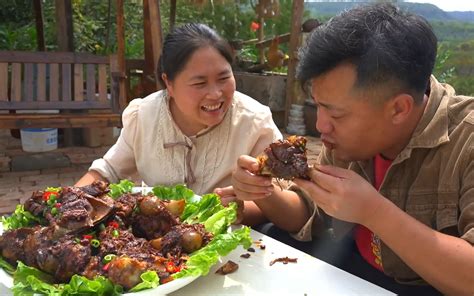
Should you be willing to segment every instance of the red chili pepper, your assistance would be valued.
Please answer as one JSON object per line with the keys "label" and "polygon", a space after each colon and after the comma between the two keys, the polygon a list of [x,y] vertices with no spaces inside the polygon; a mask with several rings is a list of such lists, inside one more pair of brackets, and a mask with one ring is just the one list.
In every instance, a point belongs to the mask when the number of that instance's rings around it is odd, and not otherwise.
{"label": "red chili pepper", "polygon": [[180,271],[181,269],[180,267],[175,265],[172,261],[168,261],[166,265],[166,270],[170,273],[175,273]]}
{"label": "red chili pepper", "polygon": [[119,228],[119,224],[115,221],[112,221],[108,223],[108,226],[112,227],[116,229]]}
{"label": "red chili pepper", "polygon": [[83,238],[89,240],[90,240],[94,237],[91,235],[83,235]]}
{"label": "red chili pepper", "polygon": [[42,197],[44,201],[48,201],[52,193],[53,194],[55,193],[53,192],[44,192]]}
{"label": "red chili pepper", "polygon": [[59,208],[63,205],[60,203],[56,203],[55,206],[57,208]]}
{"label": "red chili pepper", "polygon": [[108,270],[110,266],[110,262],[106,264],[105,264],[102,269],[104,271],[108,271]]}

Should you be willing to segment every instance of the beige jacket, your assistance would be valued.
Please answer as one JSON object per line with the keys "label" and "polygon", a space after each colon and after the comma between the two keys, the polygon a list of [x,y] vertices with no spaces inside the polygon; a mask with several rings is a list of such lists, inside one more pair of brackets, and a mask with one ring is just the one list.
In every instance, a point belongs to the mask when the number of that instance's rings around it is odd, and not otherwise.
{"label": "beige jacket", "polygon": [[[393,162],[387,172],[380,189],[381,194],[414,218],[434,229],[464,239],[474,245],[474,97],[457,96],[451,86],[439,83],[432,77],[429,101],[422,117],[408,145]],[[333,233],[337,238],[349,233],[353,225],[336,219],[332,220],[305,198],[313,212],[313,216],[295,237],[301,240],[310,240],[312,235],[320,235],[324,225],[332,225]],[[384,273],[402,282],[419,281],[419,276],[411,269],[389,248],[382,242],[381,250]],[[337,161],[326,148],[322,150],[319,163],[335,165],[353,170],[373,184],[374,176],[372,161],[343,163]]]}
{"label": "beige jacket", "polygon": [[244,154],[256,156],[272,142],[283,137],[272,119],[272,115],[268,107],[241,93],[235,92],[233,101],[222,123],[217,126],[200,131],[197,135],[190,137],[183,134],[173,121],[169,108],[169,98],[166,91],[159,91],[141,99],[132,100],[123,113],[123,128],[115,145],[100,159],[94,161],[88,170],[95,170],[111,182],[116,182],[121,179],[143,180],[148,186],[186,184],[197,194],[203,194],[211,192],[216,187],[231,185],[231,174],[239,156]]}

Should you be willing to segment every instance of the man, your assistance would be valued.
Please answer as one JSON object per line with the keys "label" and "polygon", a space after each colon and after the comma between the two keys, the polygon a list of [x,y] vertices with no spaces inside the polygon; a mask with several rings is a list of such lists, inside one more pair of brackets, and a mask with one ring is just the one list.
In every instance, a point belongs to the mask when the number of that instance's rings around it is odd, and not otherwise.
{"label": "man", "polygon": [[[327,228],[331,229],[335,241],[350,238],[357,254],[369,268],[367,272],[383,278],[376,283],[400,294],[420,293],[466,295],[474,295],[474,98],[456,95],[450,86],[439,83],[431,74],[436,59],[437,40],[428,23],[420,17],[401,11],[391,4],[376,4],[352,9],[333,18],[326,24],[315,29],[301,55],[298,74],[303,83],[310,83],[311,93],[318,108],[316,125],[324,145],[318,164],[310,173],[311,181],[296,179],[290,190],[281,190],[273,185],[270,179],[255,175],[257,164],[254,158],[247,156],[240,157],[233,178],[233,189],[238,200],[252,201],[268,219],[300,240],[309,240],[313,237],[322,238]],[[371,279],[370,275],[357,273],[366,267],[354,270],[357,275]],[[252,213],[244,213],[257,215],[258,211],[252,208]]]}

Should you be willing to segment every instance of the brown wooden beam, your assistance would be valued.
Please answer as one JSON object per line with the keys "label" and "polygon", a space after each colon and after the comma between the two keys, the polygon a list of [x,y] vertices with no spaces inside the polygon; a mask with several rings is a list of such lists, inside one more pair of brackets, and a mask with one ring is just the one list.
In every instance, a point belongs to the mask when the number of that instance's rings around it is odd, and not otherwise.
{"label": "brown wooden beam", "polygon": [[74,51],[73,35],[73,31],[72,10],[71,0],[55,0],[56,16],[56,24],[58,47],[59,51]]}
{"label": "brown wooden beam", "polygon": [[[71,0],[55,0],[56,24],[57,38],[58,46],[58,50],[66,52],[66,51],[73,52],[74,50],[73,25],[72,7]],[[63,134],[64,134],[64,146],[70,146],[74,145],[74,135],[72,130],[66,129]],[[72,71],[70,75],[73,75]]]}
{"label": "brown wooden beam", "polygon": [[30,114],[0,114],[0,129],[34,128],[81,128],[114,127],[121,127],[121,116],[118,114]]}
{"label": "brown wooden beam", "polygon": [[100,109],[110,109],[112,104],[108,102],[94,101],[0,101],[0,110],[41,110],[60,109],[69,110]]}
{"label": "brown wooden beam", "polygon": [[60,52],[34,52],[22,51],[0,51],[0,61],[8,63],[34,63],[57,64],[74,64],[78,63],[89,64],[109,64],[109,57],[105,56],[99,56],[89,53]]}
{"label": "brown wooden beam", "polygon": [[115,79],[116,86],[119,98],[119,106],[122,111],[125,107],[127,99],[126,78],[125,47],[125,38],[124,17],[123,0],[117,0],[116,5],[117,37],[117,54],[110,57],[111,71],[114,75],[113,79]]}
{"label": "brown wooden beam", "polygon": [[286,33],[274,37],[270,39],[266,39],[262,41],[256,42],[255,45],[258,49],[269,47],[272,42],[275,38],[278,38],[278,43],[281,44],[286,43],[290,41],[290,33]]}
{"label": "brown wooden beam", "polygon": [[37,45],[37,50],[40,51],[45,51],[46,49],[45,45],[44,30],[44,22],[42,4],[42,0],[34,0],[33,2],[34,6],[35,18],[36,27]]}
{"label": "brown wooden beam", "polygon": [[301,27],[304,9],[304,0],[294,0],[292,7],[292,16],[290,33],[289,54],[288,71],[288,75],[286,89],[285,128],[288,123],[289,110],[292,104],[295,97],[295,90],[296,68],[298,61],[298,48],[301,42],[300,40],[301,36]]}
{"label": "brown wooden beam", "polygon": [[170,8],[169,23],[170,31],[174,28],[176,17],[176,10],[177,0],[171,0],[170,3]]}

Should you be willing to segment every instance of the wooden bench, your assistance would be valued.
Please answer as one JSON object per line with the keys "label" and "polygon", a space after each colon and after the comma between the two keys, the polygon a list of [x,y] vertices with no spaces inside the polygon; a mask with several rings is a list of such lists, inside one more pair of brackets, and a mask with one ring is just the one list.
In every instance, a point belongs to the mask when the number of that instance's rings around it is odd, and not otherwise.
{"label": "wooden bench", "polygon": [[[55,128],[76,128],[121,126],[121,113],[127,104],[125,94],[120,95],[121,83],[126,83],[117,70],[118,66],[116,56],[98,56],[86,53],[50,52],[0,51],[0,114],[0,128],[5,129],[54,127]],[[60,114],[49,114],[35,113],[39,110],[61,110]]]}

